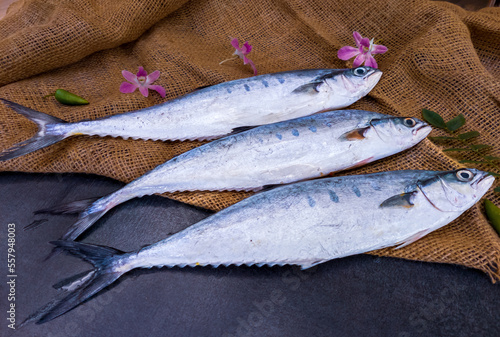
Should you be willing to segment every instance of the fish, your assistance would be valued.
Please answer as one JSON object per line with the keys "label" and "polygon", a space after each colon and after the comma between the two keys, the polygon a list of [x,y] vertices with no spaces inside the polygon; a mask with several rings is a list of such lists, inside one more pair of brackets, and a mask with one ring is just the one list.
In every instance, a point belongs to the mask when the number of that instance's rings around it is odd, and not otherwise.
{"label": "fish", "polygon": [[[262,126],[220,139],[193,149],[171,159],[111,194],[98,199],[80,200],[35,212],[56,214],[75,213],[81,212],[78,221],[71,226],[61,239],[74,240],[113,207],[134,198],[154,194],[169,192],[202,190],[209,191],[231,190],[257,191],[266,187],[324,176],[334,172],[363,165],[410,148],[425,138],[433,130],[428,124],[416,118],[408,117],[399,117],[361,110],[345,110],[341,111],[330,111],[296,119]],[[40,222],[36,221],[27,228],[35,226]]]}
{"label": "fish", "polygon": [[306,269],[330,260],[392,246],[399,248],[409,245],[433,231],[451,222],[476,203],[488,191],[495,179],[488,172],[465,168],[451,171],[393,171],[370,174],[327,178],[295,183],[255,194],[161,241],[132,252],[122,252],[109,247],[71,241],[60,240],[52,243],[69,253],[93,264],[94,270],[68,279],[58,284],[64,291],[61,296],[28,317],[22,324],[35,321],[39,324],[47,322],[69,311],[129,271],[137,268],[203,266],[269,266],[298,265]]}
{"label": "fish", "polygon": [[48,146],[75,135],[104,136],[149,140],[174,141],[214,139],[252,127],[310,115],[321,111],[346,107],[368,94],[378,82],[382,74],[380,70],[364,66],[351,69],[322,69],[300,70],[266,74],[227,82],[203,88],[175,99],[148,108],[101,118],[94,120],[69,123],[63,120],[23,106],[5,99],[1,99],[5,105],[37,124],[38,130],[36,135],[0,153],[0,162],[24,155]]}

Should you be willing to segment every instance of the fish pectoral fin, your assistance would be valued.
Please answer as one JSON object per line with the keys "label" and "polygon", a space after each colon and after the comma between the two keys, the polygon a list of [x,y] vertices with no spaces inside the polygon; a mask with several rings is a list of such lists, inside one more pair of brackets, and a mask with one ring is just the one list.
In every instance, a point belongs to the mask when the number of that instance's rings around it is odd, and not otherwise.
{"label": "fish pectoral fin", "polygon": [[425,229],[414,234],[409,237],[401,242],[398,242],[399,245],[393,249],[399,249],[404,247],[418,240],[428,234],[430,231],[429,229]]}
{"label": "fish pectoral fin", "polygon": [[361,140],[365,139],[365,133],[369,128],[370,127],[366,127],[364,128],[358,128],[343,134],[338,138],[342,140],[352,141]]}
{"label": "fish pectoral fin", "polygon": [[397,195],[393,196],[387,199],[381,203],[379,207],[381,208],[392,207],[399,207],[410,208],[414,206],[414,203],[413,203],[415,196],[417,192],[412,192],[404,193]]}
{"label": "fish pectoral fin", "polygon": [[322,81],[315,81],[300,86],[293,90],[292,93],[303,94],[316,94],[320,91],[318,89],[319,85],[323,83]]}

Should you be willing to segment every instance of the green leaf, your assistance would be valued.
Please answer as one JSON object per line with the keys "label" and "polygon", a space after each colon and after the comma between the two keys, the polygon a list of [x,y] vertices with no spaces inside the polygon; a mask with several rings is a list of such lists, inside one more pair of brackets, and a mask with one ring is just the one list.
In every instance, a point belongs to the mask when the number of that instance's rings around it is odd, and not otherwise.
{"label": "green leaf", "polygon": [[456,137],[440,136],[436,137],[429,137],[430,140],[458,140],[458,138]]}
{"label": "green leaf", "polygon": [[465,116],[464,118],[463,114],[461,114],[446,123],[446,126],[449,131],[456,131],[466,123]]}
{"label": "green leaf", "polygon": [[[500,177],[500,174],[493,172],[486,172],[489,174],[495,177]],[[499,190],[495,192],[500,192],[500,187],[498,187],[494,190],[498,189]]]}
{"label": "green leaf", "polygon": [[475,145],[470,145],[470,148],[475,151],[479,150],[488,149],[492,148],[492,146],[484,144],[477,144]]}
{"label": "green leaf", "polygon": [[493,227],[497,232],[500,236],[500,210],[497,206],[487,199],[485,199],[484,202],[486,213],[489,220]]}
{"label": "green leaf", "polygon": [[466,140],[478,137],[480,136],[480,133],[477,131],[473,131],[461,134],[460,134],[456,137],[461,140]]}
{"label": "green leaf", "polygon": [[432,111],[425,109],[422,110],[422,115],[425,121],[429,123],[433,126],[444,129],[447,129],[446,123],[444,121],[442,117],[438,114]]}
{"label": "green leaf", "polygon": [[494,190],[494,192],[496,192],[500,193],[500,187],[496,187]]}
{"label": "green leaf", "polygon": [[445,149],[442,151],[447,152],[462,151],[472,151],[472,149],[468,148],[448,148],[450,149]]}
{"label": "green leaf", "polygon": [[491,156],[484,156],[485,159],[491,161],[499,161],[500,159],[499,157]]}
{"label": "green leaf", "polygon": [[488,164],[488,162],[482,161],[465,160],[460,160],[459,163],[466,163],[481,164]]}

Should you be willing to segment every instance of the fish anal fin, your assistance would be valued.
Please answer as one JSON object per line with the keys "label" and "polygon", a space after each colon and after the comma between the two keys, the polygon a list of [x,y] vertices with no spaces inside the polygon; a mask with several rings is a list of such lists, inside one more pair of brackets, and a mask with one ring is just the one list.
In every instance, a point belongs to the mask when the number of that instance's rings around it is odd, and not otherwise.
{"label": "fish anal fin", "polygon": [[382,202],[379,207],[381,208],[390,207],[397,207],[410,208],[414,206],[413,202],[415,197],[416,192],[407,192],[409,193],[404,193],[397,195],[391,197]]}
{"label": "fish anal fin", "polygon": [[426,235],[431,231],[427,229],[420,231],[412,235],[406,239],[399,243],[398,242],[399,245],[393,249],[399,249],[404,247],[420,239]]}
{"label": "fish anal fin", "polygon": [[363,128],[358,128],[348,132],[342,135],[340,138],[349,141],[354,141],[361,140],[365,139],[365,133],[369,128],[370,127],[367,127]]}

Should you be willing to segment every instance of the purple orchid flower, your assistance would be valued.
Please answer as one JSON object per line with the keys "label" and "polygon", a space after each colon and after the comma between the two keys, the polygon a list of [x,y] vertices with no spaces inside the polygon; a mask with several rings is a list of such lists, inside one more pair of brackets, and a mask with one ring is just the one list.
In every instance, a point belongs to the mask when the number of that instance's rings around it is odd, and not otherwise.
{"label": "purple orchid flower", "polygon": [[378,45],[374,43],[374,39],[370,40],[367,38],[363,38],[357,31],[353,31],[353,36],[357,47],[345,46],[339,49],[338,53],[338,57],[342,60],[348,60],[356,56],[353,62],[353,66],[354,68],[358,67],[364,63],[367,66],[374,68],[378,68],[377,63],[372,55],[385,53],[388,49],[387,47],[382,45]]}
{"label": "purple orchid flower", "polygon": [[158,70],[148,75],[142,66],[140,66],[138,72],[136,75],[126,70],[122,70],[122,74],[128,82],[123,82],[120,86],[120,92],[125,93],[133,93],[138,87],[140,92],[144,97],[148,97],[148,89],[154,90],[158,92],[161,97],[165,97],[166,93],[165,89],[161,86],[157,85],[150,85],[159,78],[160,74]]}
{"label": "purple orchid flower", "polygon": [[225,60],[219,63],[221,64],[229,60],[230,60],[234,59],[238,57],[242,59],[245,65],[249,63],[252,68],[254,73],[254,76],[257,75],[257,70],[255,64],[245,55],[247,55],[251,52],[252,48],[252,47],[248,42],[248,41],[245,42],[242,47],[240,47],[239,42],[237,38],[233,38],[231,41],[231,45],[235,48],[235,53],[234,51],[233,55],[237,55],[235,57]]}

